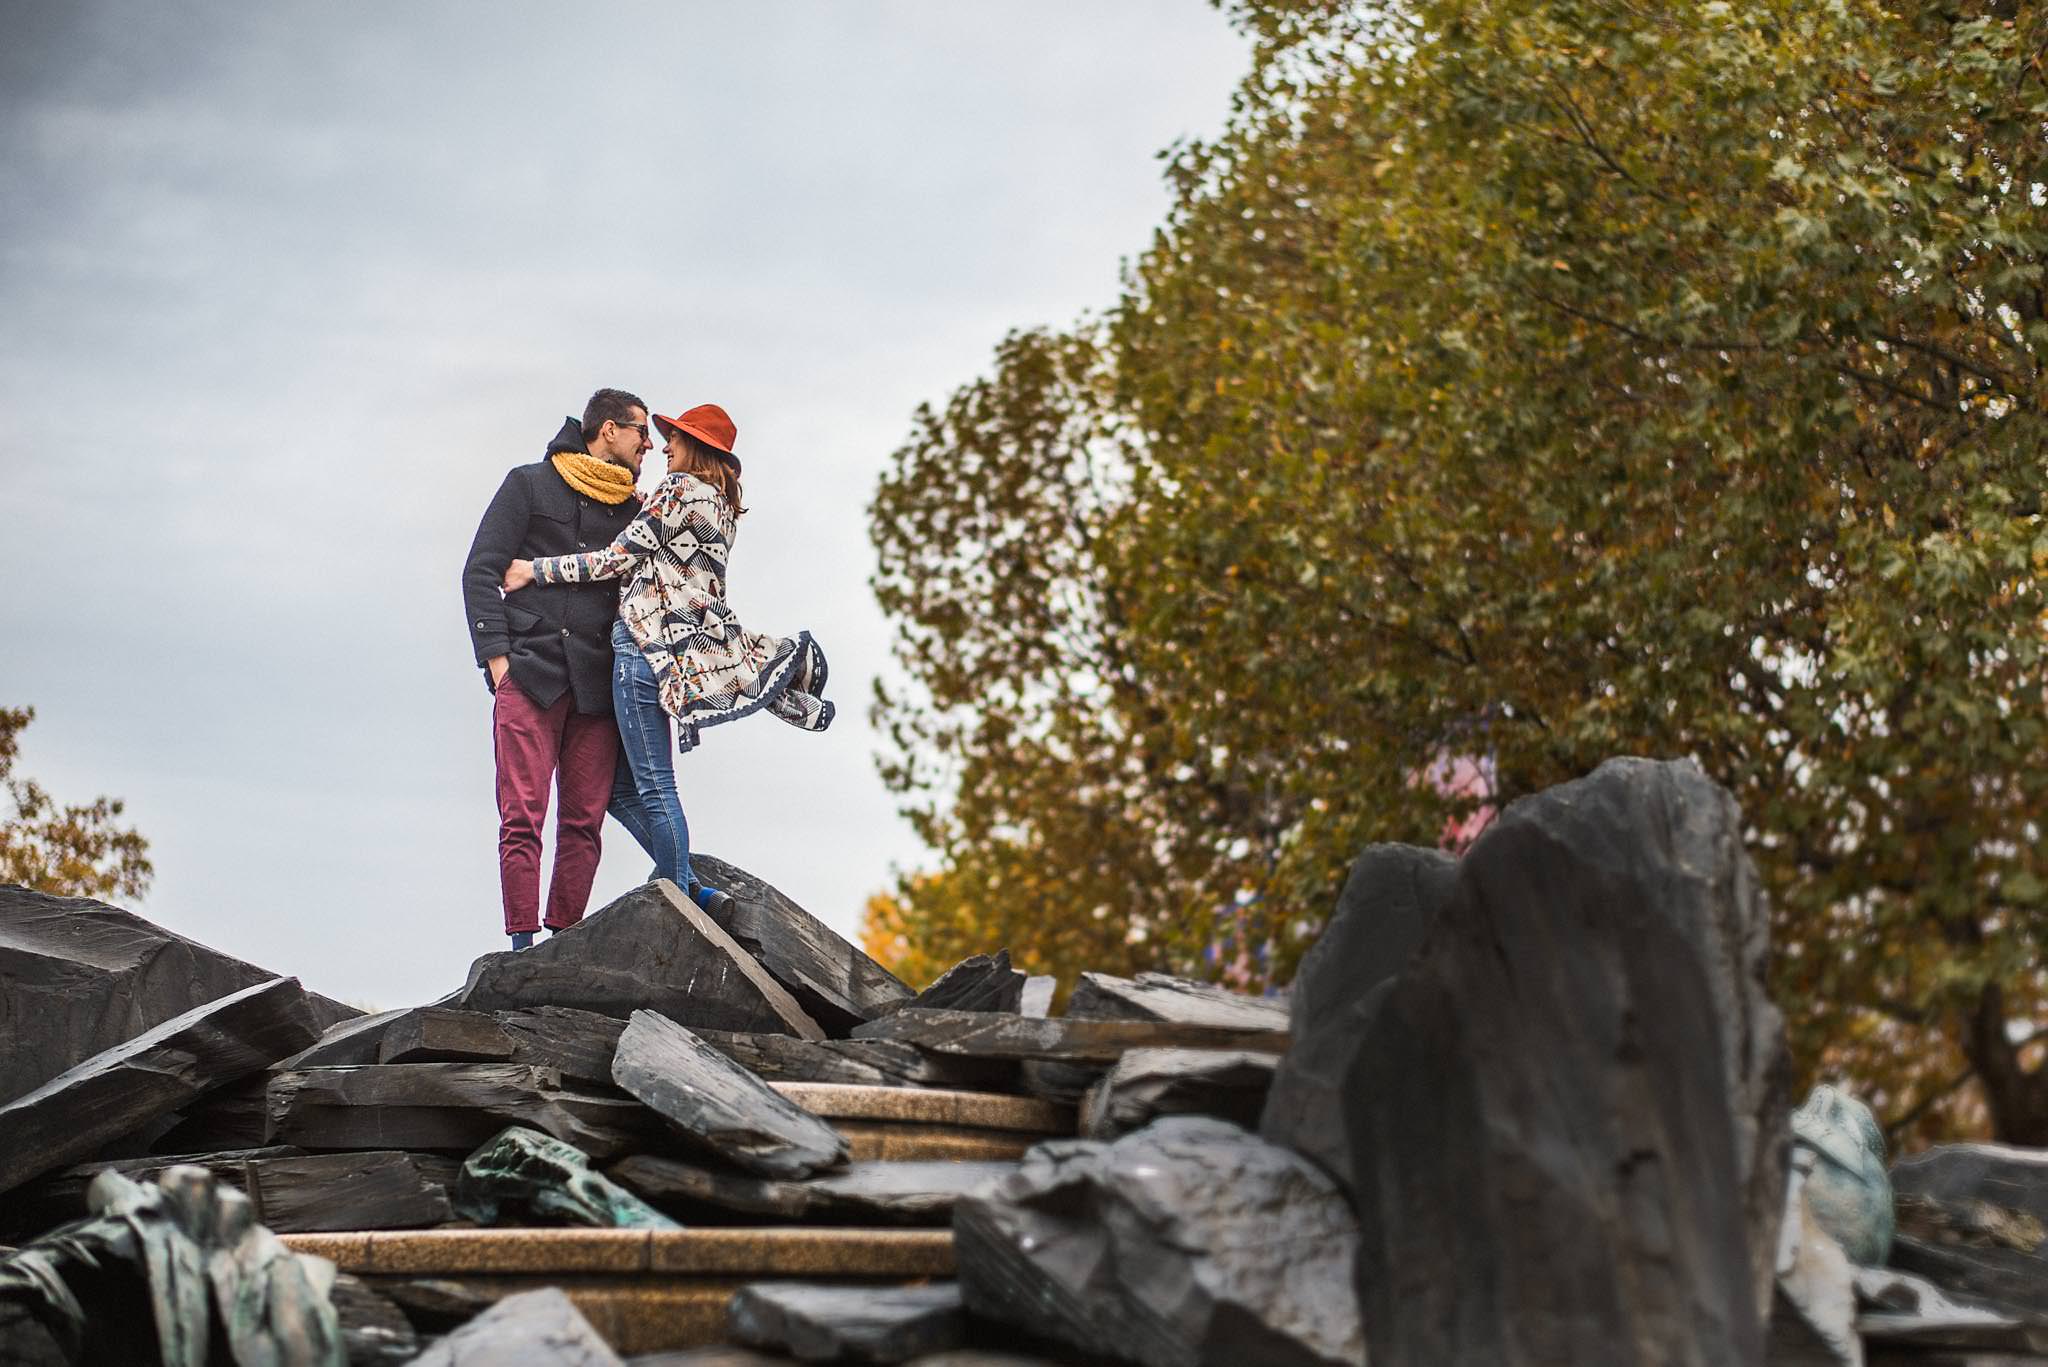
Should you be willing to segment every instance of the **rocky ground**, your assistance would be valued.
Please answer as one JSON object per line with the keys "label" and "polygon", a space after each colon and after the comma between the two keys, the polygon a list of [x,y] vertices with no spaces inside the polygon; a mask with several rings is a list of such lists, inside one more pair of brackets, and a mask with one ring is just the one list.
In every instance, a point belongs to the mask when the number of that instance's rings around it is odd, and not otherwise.
{"label": "rocky ground", "polygon": [[1781,1021],[1764,990],[1768,918],[1731,799],[1688,765],[1625,760],[1511,807],[1462,859],[1397,845],[1362,853],[1320,942],[1285,999],[1248,998],[1164,975],[1084,975],[1056,1017],[1051,984],[979,955],[917,993],[758,878],[705,859],[736,907],[716,922],[663,882],[641,888],[526,952],[485,955],[442,1001],[369,1017],[101,904],[0,887],[0,1227],[0,1362],[38,1364],[757,1364],[795,1362],[1254,1364],[2048,1363],[2048,1154],[1966,1144],[1886,1164],[1867,1111],[1825,1088],[1794,1113]]}

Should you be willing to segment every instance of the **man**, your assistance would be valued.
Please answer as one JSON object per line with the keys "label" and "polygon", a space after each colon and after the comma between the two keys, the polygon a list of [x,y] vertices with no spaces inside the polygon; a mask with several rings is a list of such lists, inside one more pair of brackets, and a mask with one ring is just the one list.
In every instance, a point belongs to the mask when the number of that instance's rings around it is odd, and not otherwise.
{"label": "man", "polygon": [[[517,950],[530,946],[541,925],[560,931],[583,918],[600,854],[600,829],[620,766],[611,692],[611,630],[617,614],[616,584],[533,585],[502,596],[498,588],[510,561],[582,552],[609,545],[639,510],[633,484],[650,443],[647,405],[633,394],[606,387],[593,394],[580,421],[569,417],[541,461],[512,468],[483,516],[463,569],[463,595],[475,656],[492,692],[500,873],[505,930]],[[552,784],[557,796],[556,850],[543,923],[539,893],[541,834]],[[638,806],[628,803],[618,813],[630,830]]]}

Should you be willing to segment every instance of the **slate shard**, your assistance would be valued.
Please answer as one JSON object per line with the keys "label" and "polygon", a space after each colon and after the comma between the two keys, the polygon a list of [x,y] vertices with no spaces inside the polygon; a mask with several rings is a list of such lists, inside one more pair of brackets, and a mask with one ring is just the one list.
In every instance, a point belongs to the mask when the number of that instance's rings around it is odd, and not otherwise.
{"label": "slate shard", "polygon": [[622,1361],[559,1288],[549,1287],[508,1296],[428,1349],[415,1360],[414,1367],[553,1367],[625,1367]]}
{"label": "slate shard", "polygon": [[1509,807],[1460,860],[1456,884],[1419,954],[1378,995],[1347,1074],[1346,1124],[1362,1238],[1356,1282],[1377,1361],[1720,1364],[1760,1359],[1784,1197],[1789,1070],[1781,1019],[1765,992],[1768,914],[1733,800],[1690,764],[1623,760]]}
{"label": "slate shard", "polygon": [[613,1066],[614,1082],[658,1114],[694,1144],[753,1174],[774,1178],[799,1178],[846,1161],[847,1142],[828,1124],[784,1099],[759,1079],[695,1037],[689,1030],[652,1011],[635,1011],[621,1037]]}
{"label": "slate shard", "polygon": [[549,1006],[569,1007],[621,1018],[646,1008],[685,1025],[739,1031],[778,1031],[809,1039],[824,1039],[825,1033],[758,961],[669,882],[662,878],[632,891],[576,925],[524,950],[487,954],[475,962],[465,987],[442,1005],[489,1012]]}
{"label": "slate shard", "polygon": [[1952,1294],[2020,1316],[2048,1320],[2048,1151],[1995,1144],[1967,1143],[1937,1146],[1895,1162],[1888,1175],[1896,1198],[1897,1232],[1890,1253],[1890,1266],[1928,1278]]}
{"label": "slate shard", "polygon": [[[0,1053],[0,1103],[19,1097],[94,1056],[202,1005],[276,979],[278,975],[158,927],[141,917],[91,899],[53,896],[14,885],[0,885],[0,1035],[8,1044]],[[321,1028],[359,1014],[353,1008],[307,992],[308,1011]]]}
{"label": "slate shard", "polygon": [[259,1073],[211,1092],[201,1100],[165,1118],[173,1123],[150,1143],[151,1152],[165,1155],[263,1147],[267,1140],[266,1075]]}
{"label": "slate shard", "polygon": [[349,1367],[400,1367],[413,1361],[420,1350],[419,1335],[396,1303],[353,1275],[339,1274],[329,1295],[339,1323]]}
{"label": "slate shard", "polygon": [[423,1063],[297,1070],[273,1075],[270,1086],[271,1133],[278,1142],[322,1150],[386,1147],[468,1153],[510,1124],[531,1126],[603,1160],[659,1141],[664,1131],[656,1118],[630,1099],[587,1094],[564,1086],[558,1070],[519,1064]]}
{"label": "slate shard", "polygon": [[969,1090],[1011,1090],[1018,1080],[1015,1062],[934,1055],[901,1042],[877,1040],[800,1040],[788,1035],[697,1030],[693,1032],[704,1042],[763,1079],[779,1081],[950,1088]]}
{"label": "slate shard", "polygon": [[855,1039],[900,1040],[932,1053],[980,1058],[1109,1064],[1133,1048],[1172,1047],[1245,1050],[1274,1054],[1285,1052],[1289,1038],[1286,1030],[1153,1021],[1077,1019],[1071,1016],[1042,1019],[1000,1013],[949,1011],[907,1007],[855,1029]]}
{"label": "slate shard", "polygon": [[[912,996],[911,990],[889,971],[772,886],[741,869],[709,855],[692,854],[692,868],[703,881],[731,895],[735,904],[722,927],[774,977],[810,1016],[835,1037],[843,1036],[854,1026],[886,1011]],[[685,1025],[695,1024],[664,1012]]]}
{"label": "slate shard", "polygon": [[1288,1003],[1279,997],[1256,997],[1233,992],[1216,985],[1157,972],[1144,972],[1131,979],[1101,973],[1083,972],[1069,1001],[1065,1015],[1070,1020],[1147,1021],[1243,1030],[1289,1031]]}
{"label": "slate shard", "polygon": [[1007,948],[992,955],[977,954],[956,964],[904,1005],[935,1009],[1020,1013],[1027,975],[1012,967]]}
{"label": "slate shard", "polygon": [[900,1287],[880,1287],[767,1281],[744,1286],[728,1306],[728,1330],[744,1344],[787,1352],[807,1362],[844,1361],[891,1364],[965,1345],[967,1324],[957,1284],[949,1282]]}
{"label": "slate shard", "polygon": [[1331,1173],[1348,1192],[1352,1186],[1350,1144],[1344,1121],[1344,1081],[1379,990],[1392,981],[1420,947],[1455,885],[1457,861],[1440,851],[1390,844],[1370,845],[1354,862],[1329,923],[1302,961],[1288,1001],[1292,1043],[1277,1070],[1259,1126],[1264,1137],[1305,1154]]}
{"label": "slate shard", "polygon": [[0,1191],[8,1190],[31,1178],[89,1157],[109,1143],[307,1046],[320,1032],[311,1004],[296,979],[280,978],[242,989],[161,1023],[135,1037],[98,1054],[0,1108]]}
{"label": "slate shard", "polygon": [[413,1062],[512,1062],[515,1046],[511,1034],[489,1014],[448,1008],[431,1007],[410,1011],[392,1023],[380,1039],[376,1061],[385,1064]]}
{"label": "slate shard", "polygon": [[611,1166],[610,1177],[652,1201],[668,1205],[708,1206],[739,1214],[789,1220],[867,1224],[946,1224],[960,1198],[989,1193],[997,1183],[1016,1170],[1016,1162],[943,1160],[858,1161],[805,1180],[783,1181],[753,1177],[721,1167],[703,1166],[654,1156],[632,1155]]}
{"label": "slate shard", "polygon": [[596,1228],[633,1229],[675,1229],[681,1227],[611,1180],[591,1170],[588,1157],[574,1147],[528,1128],[511,1126],[469,1156],[463,1164],[456,1184],[455,1205],[462,1215],[482,1225],[555,1221]]}
{"label": "slate shard", "polygon": [[1141,1129],[1161,1116],[1185,1114],[1214,1116],[1252,1130],[1257,1128],[1278,1063],[1274,1055],[1234,1051],[1142,1049],[1130,1051],[1091,1088],[1082,1102],[1080,1125],[1082,1136],[1108,1141]]}
{"label": "slate shard", "polygon": [[1204,1117],[1172,1117],[1112,1144],[1067,1139],[1040,1144],[990,1196],[961,1200],[953,1218],[958,1272],[965,1303],[974,1316],[1012,1324],[1073,1346],[1156,1367],[1225,1363],[1318,1367],[1364,1363],[1364,1340],[1351,1279],[1358,1227],[1340,1189],[1308,1160],[1229,1124]]}

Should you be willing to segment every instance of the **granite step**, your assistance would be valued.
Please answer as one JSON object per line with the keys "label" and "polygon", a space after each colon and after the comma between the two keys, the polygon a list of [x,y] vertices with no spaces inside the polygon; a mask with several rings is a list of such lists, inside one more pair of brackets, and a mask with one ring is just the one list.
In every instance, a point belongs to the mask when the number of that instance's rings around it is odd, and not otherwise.
{"label": "granite step", "polygon": [[491,1301],[544,1286],[559,1286],[619,1354],[629,1355],[713,1345],[727,1340],[726,1305],[742,1286],[768,1278],[892,1285],[954,1274],[951,1230],[783,1227],[650,1231],[551,1229],[394,1231],[282,1235],[293,1250],[325,1257],[375,1288],[398,1294],[410,1283],[433,1283],[438,1294]]}

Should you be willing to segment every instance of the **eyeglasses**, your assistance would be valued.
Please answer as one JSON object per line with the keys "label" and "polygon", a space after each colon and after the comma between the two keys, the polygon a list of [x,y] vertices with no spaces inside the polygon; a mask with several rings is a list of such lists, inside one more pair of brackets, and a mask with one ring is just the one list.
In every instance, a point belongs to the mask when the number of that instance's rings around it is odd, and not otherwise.
{"label": "eyeglasses", "polygon": [[624,431],[634,431],[643,440],[649,440],[649,429],[647,423],[626,424],[611,420],[615,426]]}

